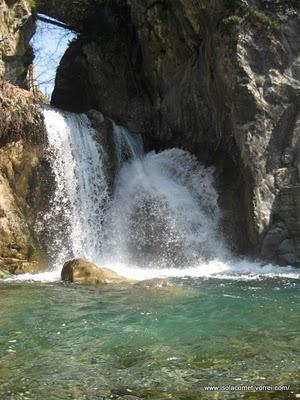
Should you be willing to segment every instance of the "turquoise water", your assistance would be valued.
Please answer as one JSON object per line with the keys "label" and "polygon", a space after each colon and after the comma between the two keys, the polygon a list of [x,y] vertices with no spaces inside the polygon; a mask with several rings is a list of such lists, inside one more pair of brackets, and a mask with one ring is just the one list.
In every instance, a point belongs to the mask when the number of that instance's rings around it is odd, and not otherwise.
{"label": "turquoise water", "polygon": [[[129,394],[139,398],[156,399],[265,398],[295,398],[299,389],[300,343],[299,327],[300,304],[299,281],[275,278],[252,281],[209,279],[178,279],[173,281],[175,286],[167,288],[119,287],[90,288],[58,283],[1,282],[0,287],[0,318],[1,323],[0,340],[0,400],[33,399],[43,400],[130,398]],[[251,384],[262,385],[291,385],[290,392],[256,394],[250,393],[206,393],[203,385],[229,385]]]}

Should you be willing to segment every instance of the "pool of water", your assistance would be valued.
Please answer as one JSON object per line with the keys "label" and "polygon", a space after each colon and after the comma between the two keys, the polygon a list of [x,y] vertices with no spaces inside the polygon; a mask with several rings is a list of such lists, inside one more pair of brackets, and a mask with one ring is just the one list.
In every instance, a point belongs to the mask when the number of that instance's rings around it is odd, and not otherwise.
{"label": "pool of water", "polygon": [[[296,398],[299,391],[300,344],[299,325],[300,305],[299,280],[280,278],[246,281],[196,278],[192,279],[173,279],[174,286],[165,288],[125,287],[110,287],[92,288],[60,283],[22,282],[1,282],[0,287],[0,400],[24,399],[51,400],[81,399],[94,400],[115,398],[177,399],[183,400],[212,398],[217,399],[247,398],[280,399]],[[227,393],[205,392],[204,385],[246,385],[291,385],[290,391],[286,392],[256,394],[243,392]]]}

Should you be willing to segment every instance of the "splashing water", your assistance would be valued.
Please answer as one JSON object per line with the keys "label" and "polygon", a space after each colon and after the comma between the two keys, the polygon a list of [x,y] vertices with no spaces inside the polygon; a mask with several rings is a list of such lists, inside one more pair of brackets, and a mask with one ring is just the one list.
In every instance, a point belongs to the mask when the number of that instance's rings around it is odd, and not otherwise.
{"label": "splashing water", "polygon": [[109,211],[108,226],[108,237],[106,253],[113,255],[113,261],[153,268],[183,267],[189,265],[193,265],[205,260],[226,256],[226,250],[219,233],[219,212],[217,202],[218,197],[213,185],[213,169],[201,167],[193,156],[186,152],[178,149],[170,149],[157,154],[151,153],[145,155],[139,154],[130,161],[123,164],[116,181],[115,194]]}
{"label": "splashing water", "polygon": [[[218,196],[214,187],[213,168],[205,168],[189,153],[179,149],[168,149],[157,154],[153,152],[144,155],[141,137],[130,133],[124,128],[113,124],[113,136],[115,148],[115,161],[116,177],[113,197],[109,201],[108,186],[105,171],[105,165],[108,157],[97,138],[86,115],[77,115],[47,108],[44,112],[49,144],[48,149],[48,158],[53,171],[56,189],[51,204],[51,209],[43,218],[44,227],[50,238],[48,252],[54,271],[40,274],[40,279],[44,281],[59,279],[59,272],[64,261],[71,257],[85,257],[98,264],[106,266],[127,277],[137,279],[145,279],[159,276],[194,277],[212,277],[236,279],[256,279],[261,276],[270,277],[275,276],[300,278],[299,271],[289,267],[285,268],[269,265],[265,266],[245,260],[239,261],[233,258],[224,241],[220,232],[220,212],[218,206]],[[27,275],[17,279],[29,279]]]}

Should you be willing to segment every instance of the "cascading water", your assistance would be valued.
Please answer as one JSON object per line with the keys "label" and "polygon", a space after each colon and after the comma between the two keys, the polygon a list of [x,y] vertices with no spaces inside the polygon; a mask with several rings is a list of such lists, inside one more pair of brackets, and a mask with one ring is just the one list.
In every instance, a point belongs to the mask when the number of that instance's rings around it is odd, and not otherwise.
{"label": "cascading water", "polygon": [[179,149],[168,149],[157,154],[153,152],[144,155],[141,136],[131,134],[124,128],[113,124],[113,139],[115,147],[115,155],[114,159],[116,175],[112,199],[109,194],[106,169],[108,157],[86,115],[78,115],[45,108],[44,113],[48,137],[48,159],[53,172],[55,184],[54,195],[50,202],[50,211],[44,215],[39,225],[41,229],[47,232],[48,242],[48,254],[54,270],[60,271],[64,261],[72,257],[84,257],[100,265],[107,266],[128,277],[140,279],[158,276],[205,276],[251,278],[262,274],[267,275],[296,276],[294,269],[266,266],[232,258],[220,233],[220,214],[217,201],[218,197],[214,187],[213,168],[205,168],[189,153]]}
{"label": "cascading water", "polygon": [[105,208],[108,198],[108,185],[104,171],[105,153],[102,147],[96,140],[96,132],[92,129],[86,114],[78,115],[47,108],[44,111],[45,122],[48,134],[48,157],[54,176],[56,189],[51,204],[51,210],[44,218],[48,230],[53,233],[49,252],[54,263],[54,267],[61,268],[62,262],[71,257],[85,257],[95,261],[100,254],[103,237],[102,223],[105,215]]}
{"label": "cascading water", "polygon": [[113,121],[113,136],[115,148],[116,164],[116,169],[119,170],[123,162],[129,159],[141,158],[144,154],[143,143],[141,136],[139,135],[129,133],[127,129],[121,126],[117,125]]}
{"label": "cascading water", "polygon": [[140,135],[132,135],[124,128],[113,124],[113,128],[117,174],[113,198],[107,211],[108,187],[104,172],[105,152],[95,138],[95,133],[85,115],[78,115],[45,108],[44,113],[48,137],[48,156],[54,175],[56,188],[51,204],[51,212],[46,215],[50,229],[54,230],[51,248],[55,266],[59,266],[69,257],[85,257],[95,262],[108,261],[151,268],[175,267],[180,268],[225,254],[224,244],[218,234],[219,220],[219,212],[217,204],[217,194],[213,186],[213,169],[203,167],[188,153],[178,149],[167,150],[158,154],[152,153],[144,155],[142,141]]}

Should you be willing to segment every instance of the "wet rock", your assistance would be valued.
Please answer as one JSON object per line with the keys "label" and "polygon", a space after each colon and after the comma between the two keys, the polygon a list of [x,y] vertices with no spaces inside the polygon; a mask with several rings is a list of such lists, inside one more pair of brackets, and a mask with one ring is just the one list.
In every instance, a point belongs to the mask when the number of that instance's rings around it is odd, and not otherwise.
{"label": "wet rock", "polygon": [[286,266],[287,265],[291,266],[295,266],[299,265],[299,259],[295,254],[293,251],[292,253],[288,253],[279,255],[277,259],[278,259],[278,264],[282,266]]}
{"label": "wet rock", "polygon": [[286,254],[290,253],[295,254],[295,247],[294,243],[292,239],[286,239],[282,241],[279,246],[278,249],[279,254]]}
{"label": "wet rock", "polygon": [[263,246],[261,252],[262,256],[268,259],[273,259],[277,263],[282,266],[286,265],[299,266],[299,258],[297,254],[297,250],[295,244],[294,239],[291,238],[291,233],[287,229],[285,223],[279,222],[273,225],[266,235],[263,242]]}
{"label": "wet rock", "polygon": [[105,150],[103,154],[104,159],[103,162],[105,176],[107,177],[107,180],[110,191],[112,192],[115,175],[117,172],[117,163],[116,156],[115,145],[113,141],[113,128],[112,121],[107,118],[100,112],[92,109],[87,112],[87,115],[90,120],[91,124],[93,128],[96,132],[96,139],[98,142]]}
{"label": "wet rock", "polygon": [[283,223],[279,223],[272,226],[272,227],[268,232],[265,237],[263,241],[261,253],[262,256],[267,258],[271,258],[276,255],[277,252],[280,245],[284,240],[285,243],[289,235],[289,233],[286,227]]}
{"label": "wet rock", "polygon": [[78,258],[66,262],[63,267],[61,272],[61,276],[62,280],[76,283],[96,285],[97,284],[120,283],[125,281],[126,283],[127,280],[111,270],[107,268],[100,267],[87,260]]}
{"label": "wet rock", "polygon": [[[280,191],[276,205],[276,211],[280,216],[289,230],[290,236],[293,242],[295,249],[293,252],[298,260],[297,265],[299,265],[300,255],[300,215],[299,211],[300,207],[300,184],[295,186],[290,186],[285,188]],[[289,246],[289,250],[291,251],[292,246],[291,242],[284,242],[281,246]],[[281,248],[280,253],[285,249]],[[294,265],[290,261],[289,264]]]}

